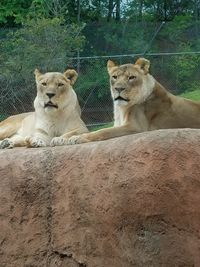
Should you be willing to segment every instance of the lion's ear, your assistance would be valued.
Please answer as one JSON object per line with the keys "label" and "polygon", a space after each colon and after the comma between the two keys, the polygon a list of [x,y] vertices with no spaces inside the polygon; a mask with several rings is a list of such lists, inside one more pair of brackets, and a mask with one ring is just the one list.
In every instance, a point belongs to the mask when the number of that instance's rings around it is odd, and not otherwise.
{"label": "lion's ear", "polygon": [[110,73],[112,68],[116,66],[117,66],[113,61],[109,60],[108,59],[107,66],[108,73]]}
{"label": "lion's ear", "polygon": [[69,69],[64,72],[64,76],[66,76],[66,78],[70,80],[70,84],[72,85],[76,82],[78,75],[78,74],[75,70],[71,69]]}
{"label": "lion's ear", "polygon": [[139,58],[135,63],[136,66],[137,64],[140,68],[141,69],[143,70],[146,75],[149,71],[150,65],[150,61],[144,58]]}
{"label": "lion's ear", "polygon": [[34,72],[36,80],[43,74],[36,68]]}

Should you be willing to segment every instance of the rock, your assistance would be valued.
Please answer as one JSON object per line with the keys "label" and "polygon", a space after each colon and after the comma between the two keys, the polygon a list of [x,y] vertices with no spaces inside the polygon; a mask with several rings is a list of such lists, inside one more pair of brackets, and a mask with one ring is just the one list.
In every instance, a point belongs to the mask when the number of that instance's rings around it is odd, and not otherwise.
{"label": "rock", "polygon": [[51,148],[31,149],[18,148],[11,150],[0,150],[0,176],[1,180],[0,193],[0,266],[5,267],[134,267],[200,267],[200,130],[183,129],[185,130],[161,130],[127,136],[106,141],[73,146],[67,146]]}

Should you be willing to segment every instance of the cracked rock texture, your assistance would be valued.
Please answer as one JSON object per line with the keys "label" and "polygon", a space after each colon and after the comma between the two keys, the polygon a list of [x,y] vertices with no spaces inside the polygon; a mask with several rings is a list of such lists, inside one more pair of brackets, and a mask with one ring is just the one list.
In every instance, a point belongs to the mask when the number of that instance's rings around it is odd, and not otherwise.
{"label": "cracked rock texture", "polygon": [[28,149],[22,148],[0,151],[0,267],[161,267],[200,267],[200,130],[183,129],[185,130],[162,130],[127,136],[106,141],[73,146],[37,149]]}

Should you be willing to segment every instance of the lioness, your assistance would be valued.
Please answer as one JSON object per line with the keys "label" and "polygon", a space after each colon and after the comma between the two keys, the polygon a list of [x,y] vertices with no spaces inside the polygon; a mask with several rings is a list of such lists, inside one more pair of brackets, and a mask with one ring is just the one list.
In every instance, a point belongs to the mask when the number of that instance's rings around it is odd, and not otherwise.
{"label": "lioness", "polygon": [[50,72],[43,74],[37,69],[35,71],[35,75],[37,87],[37,95],[34,101],[35,112],[25,113],[13,116],[0,123],[0,144],[0,148],[11,148],[17,146],[40,147],[51,145],[62,145],[66,139],[73,135],[89,132],[80,117],[80,109],[76,94],[72,87],[76,80],[78,75],[75,70],[69,69],[63,73],[55,72]]}
{"label": "lioness", "polygon": [[114,104],[114,127],[99,130],[95,132],[87,133],[77,136],[72,137],[68,140],[68,144],[84,143],[86,142],[103,140],[130,134],[159,129],[174,128],[200,128],[200,104],[180,97],[175,96],[169,92],[149,74],[150,61],[144,58],[139,58],[135,64],[126,64],[118,66],[113,62],[109,60],[107,64],[107,67],[110,78],[111,93]]}

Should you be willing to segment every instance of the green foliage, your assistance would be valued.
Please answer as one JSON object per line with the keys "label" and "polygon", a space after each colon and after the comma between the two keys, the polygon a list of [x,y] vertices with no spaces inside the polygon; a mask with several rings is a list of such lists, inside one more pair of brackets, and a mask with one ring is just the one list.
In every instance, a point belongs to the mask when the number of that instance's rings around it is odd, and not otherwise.
{"label": "green foliage", "polygon": [[109,55],[116,55],[127,54],[140,53],[145,51],[148,46],[148,43],[151,38],[152,33],[155,29],[155,25],[151,23],[142,22],[136,23],[131,22],[133,21],[122,21],[117,24],[114,22],[93,23],[86,25],[85,30],[84,28],[84,33],[87,38],[86,45],[84,51],[83,51],[85,55]]}
{"label": "green foliage", "polygon": [[182,42],[186,40],[186,36],[187,30],[188,29],[192,26],[194,22],[193,18],[190,14],[188,15],[183,15],[175,16],[173,20],[167,23],[167,24],[164,29],[161,33],[162,38],[166,38],[171,42],[175,44],[176,43]]}
{"label": "green foliage", "polygon": [[[9,87],[11,90],[9,97],[5,98],[9,103],[3,102],[2,104],[6,110],[12,103],[12,109],[17,106],[15,102],[20,100],[20,107],[22,102],[31,107],[34,97],[36,93],[33,89],[35,85],[33,72],[35,68],[39,68],[42,72],[51,71],[64,71],[66,67],[70,64],[70,60],[67,59],[80,51],[84,44],[85,39],[81,32],[84,26],[78,26],[74,24],[64,25],[62,20],[58,18],[49,19],[41,18],[43,19],[31,20],[29,21],[21,28],[8,34],[7,38],[4,39],[0,46],[1,54],[0,60],[2,77],[1,78],[1,83],[0,87],[2,95],[2,100],[4,95],[8,96],[6,88]],[[27,106],[20,109],[23,110],[27,110]],[[12,95],[12,100],[10,103],[10,98]]]}
{"label": "green foliage", "polygon": [[22,22],[23,20],[24,22],[24,17],[26,17],[28,13],[28,11],[32,3],[32,0],[1,0],[0,15],[0,24],[5,24],[11,26]]}
{"label": "green foliage", "polygon": [[[147,19],[155,21],[171,21],[178,16],[185,16],[189,15],[199,19],[199,2],[195,1],[181,0],[177,1],[169,0],[137,0],[133,1],[107,0],[53,0],[1,0],[0,17],[0,23],[10,26],[22,23],[29,18],[43,17],[47,18],[60,17],[64,18],[66,22],[77,22],[79,16],[82,22],[97,21],[120,21],[120,19],[124,20],[124,18],[136,21],[143,21]],[[176,22],[181,24],[183,20],[181,19]]]}
{"label": "green foliage", "polygon": [[[27,20],[39,18],[54,18],[56,17],[63,18],[67,21],[72,16],[77,17],[77,14],[74,13],[74,9],[76,13],[77,2],[76,4],[75,1],[65,0],[56,0],[58,1],[52,0],[1,0],[0,17],[0,24],[4,24],[8,26],[13,26],[20,25],[27,22]],[[77,18],[75,20],[71,20],[76,22]]]}
{"label": "green foliage", "polygon": [[[81,63],[81,66],[84,71],[81,72],[79,77],[78,79],[76,92],[78,93],[80,100],[84,100],[85,101],[88,97],[90,94],[88,105],[94,106],[94,104],[98,104],[99,101],[103,99],[109,99],[110,95],[109,85],[108,78],[108,74],[106,68],[106,62],[105,60],[97,61],[93,60],[95,61],[86,61]],[[106,105],[106,103],[103,104]]]}
{"label": "green foliage", "polygon": [[[42,18],[44,19],[32,20],[27,22],[24,27],[12,32],[8,35],[8,39],[5,40],[2,45],[1,48],[4,53],[4,57],[1,62],[6,62],[6,67],[9,68],[13,71],[21,71],[25,74],[30,71],[33,71],[34,68],[42,66],[46,70],[52,70],[58,66],[59,60],[63,61],[63,59],[74,55],[78,51],[80,51],[84,43],[84,38],[81,34],[82,27],[80,27],[74,24],[68,25],[62,25],[62,20],[57,18],[51,19],[46,19]],[[63,62],[62,66],[67,64],[67,62]],[[9,58],[6,56],[9,55]]]}
{"label": "green foliage", "polygon": [[[29,110],[35,94],[35,85],[33,72],[36,67],[43,71],[63,71],[69,65],[81,71],[76,86],[82,104],[87,100],[87,107],[97,107],[101,104],[102,109],[110,105],[110,94],[108,78],[106,67],[106,60],[102,59],[97,60],[73,61],[69,59],[78,53],[82,56],[100,55],[101,56],[131,54],[130,58],[120,57],[116,60],[119,64],[128,62],[132,62],[135,54],[141,54],[145,52],[189,52],[200,51],[200,11],[198,1],[148,0],[123,1],[115,0],[81,0],[1,0],[0,13],[0,25],[13,28],[10,34],[6,35],[7,30],[1,31],[0,56],[1,73],[0,78],[0,108],[7,113],[11,110],[15,112]],[[178,94],[198,90],[200,73],[200,55],[189,55],[183,54],[178,56],[158,57],[149,58],[152,64],[151,73],[162,83],[174,87],[174,92]],[[117,3],[121,3],[120,18],[116,23]],[[165,21],[159,33],[155,34],[163,21]],[[76,24],[80,20],[83,24]]]}
{"label": "green foliage", "polygon": [[[170,70],[169,68],[170,75],[176,79],[176,82],[179,88],[179,93],[184,92],[182,91],[194,90],[199,82],[199,73],[200,61],[200,57],[197,55],[180,55],[182,56],[177,56],[173,63],[169,66]],[[191,77],[193,77],[192,81]]]}
{"label": "green foliage", "polygon": [[171,0],[137,0],[133,1],[128,1],[128,5],[125,11],[126,16],[133,17],[131,18],[135,17],[140,20],[149,19],[155,21],[169,21],[173,20],[175,16],[179,15],[183,15],[192,14],[198,6],[198,1],[195,2],[186,0],[181,0],[177,1]]}

